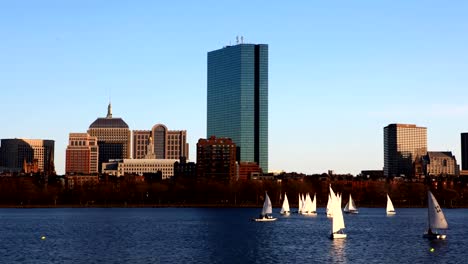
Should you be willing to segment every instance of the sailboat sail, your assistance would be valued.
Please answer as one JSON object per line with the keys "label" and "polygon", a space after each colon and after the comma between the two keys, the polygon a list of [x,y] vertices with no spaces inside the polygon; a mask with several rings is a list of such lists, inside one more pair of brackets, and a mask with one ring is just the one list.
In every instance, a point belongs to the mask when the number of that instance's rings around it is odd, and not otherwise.
{"label": "sailboat sail", "polygon": [[389,213],[395,213],[395,210],[392,202],[388,194],[387,195],[387,201],[386,212]]}
{"label": "sailboat sail", "polygon": [[290,209],[288,199],[286,194],[285,192],[284,199],[281,211],[279,212],[282,214],[289,213],[290,211]]}
{"label": "sailboat sail", "polygon": [[264,215],[268,214],[272,214],[272,206],[271,201],[267,193],[265,193],[266,195],[264,204],[262,210],[261,214]]}
{"label": "sailboat sail", "polygon": [[349,200],[349,207],[348,207],[350,211],[354,210],[358,210],[357,209],[350,193]]}
{"label": "sailboat sail", "polygon": [[428,211],[429,227],[433,229],[446,229],[448,228],[448,224],[442,211],[438,203],[433,194],[429,191],[428,192]]}
{"label": "sailboat sail", "polygon": [[316,198],[316,194],[314,194],[314,198],[312,202],[311,208],[311,212],[314,212],[315,214],[316,210],[316,206],[317,208],[316,204],[317,204]]}
{"label": "sailboat sail", "polygon": [[301,196],[301,194],[299,194],[298,201],[298,213],[301,213],[302,212],[303,204]]}
{"label": "sailboat sail", "polygon": [[335,233],[345,228],[344,220],[342,210],[341,212],[341,207],[339,202],[339,198],[335,196],[333,199],[334,199],[332,202],[332,208],[331,208],[333,213],[332,226],[332,233]]}

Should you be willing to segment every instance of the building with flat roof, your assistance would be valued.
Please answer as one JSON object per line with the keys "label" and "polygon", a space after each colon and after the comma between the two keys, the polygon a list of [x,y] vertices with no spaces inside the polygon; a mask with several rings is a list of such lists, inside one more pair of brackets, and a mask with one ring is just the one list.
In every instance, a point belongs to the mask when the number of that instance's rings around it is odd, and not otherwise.
{"label": "building with flat roof", "polygon": [[111,104],[109,104],[106,118],[97,118],[90,126],[88,130],[89,135],[97,138],[97,142],[99,149],[99,162],[98,166],[101,168],[101,164],[112,159],[127,159],[131,157],[131,132],[126,122],[121,118],[114,118],[112,115],[112,111]]}
{"label": "building with flat roof", "polygon": [[199,139],[197,146],[197,177],[201,178],[210,179],[231,181],[237,179],[236,146],[236,145],[230,138],[217,138],[213,136],[208,139]]}
{"label": "building with flat roof", "polygon": [[99,172],[98,168],[99,154],[99,150],[97,137],[90,136],[88,133],[69,133],[69,143],[66,150],[66,174],[98,174]]}
{"label": "building with flat roof", "polygon": [[427,152],[427,127],[418,127],[413,124],[390,124],[384,128],[384,173],[385,177],[398,176],[412,177],[417,174],[422,174],[422,171],[414,171],[414,164],[417,159],[421,159]]}
{"label": "building with flat roof", "polygon": [[214,136],[220,138],[230,138],[237,145],[240,161],[257,162],[264,172],[268,172],[268,44],[246,44],[242,43],[234,46],[227,46],[218,50],[208,52],[207,89],[207,138]]}
{"label": "building with flat roof", "polygon": [[42,172],[48,174],[54,174],[54,140],[32,139],[16,139],[2,139],[0,147],[0,166],[5,170],[20,172],[26,167],[32,167],[26,165],[30,164],[33,165],[37,163],[38,172]]}
{"label": "building with flat roof", "polygon": [[468,133],[461,133],[461,164],[462,170],[468,170]]}
{"label": "building with flat roof", "polygon": [[155,124],[151,130],[133,130],[133,158],[138,159],[145,158],[150,137],[152,138],[155,155],[157,159],[180,159],[182,156],[189,160],[189,145],[187,142],[187,134],[186,130],[168,130],[166,126],[162,124]]}
{"label": "building with flat roof", "polygon": [[166,159],[124,159],[122,160],[116,160],[103,163],[102,168],[102,173],[119,177],[127,175],[136,175],[143,176],[144,174],[148,174],[162,172],[162,179],[168,179],[174,176],[174,164],[180,160]]}

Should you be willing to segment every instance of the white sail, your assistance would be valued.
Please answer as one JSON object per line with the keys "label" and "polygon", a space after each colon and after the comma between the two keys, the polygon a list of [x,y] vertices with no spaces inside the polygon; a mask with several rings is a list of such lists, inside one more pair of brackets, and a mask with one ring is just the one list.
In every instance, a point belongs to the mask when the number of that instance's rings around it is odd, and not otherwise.
{"label": "white sail", "polygon": [[448,228],[448,224],[442,211],[437,201],[433,195],[429,190],[428,193],[428,211],[429,227],[432,229],[446,229]]}
{"label": "white sail", "polygon": [[333,217],[334,209],[334,207],[333,209],[335,203],[338,203],[338,201],[337,197],[330,184],[329,187],[329,192],[330,190],[329,197],[327,207],[327,216],[329,217]]}
{"label": "white sail", "polygon": [[349,198],[349,205],[348,207],[350,211],[354,210],[358,210],[357,209],[350,193]]}
{"label": "white sail", "polygon": [[349,200],[348,202],[345,206],[343,210],[345,212],[349,212]]}
{"label": "white sail", "polygon": [[386,210],[387,214],[395,214],[395,210],[392,202],[388,194],[387,195],[387,203]]}
{"label": "white sail", "polygon": [[314,198],[312,202],[311,208],[311,212],[316,213],[316,206],[317,208],[316,203],[317,203],[316,198],[316,194],[314,194]]}
{"label": "white sail", "polygon": [[310,197],[309,193],[307,193],[305,199],[304,208],[303,212],[306,213],[311,213],[312,211],[312,201]]}
{"label": "white sail", "polygon": [[268,214],[272,214],[272,206],[271,201],[267,193],[265,193],[265,199],[261,214],[264,215]]}
{"label": "white sail", "polygon": [[342,211],[341,210],[341,204],[339,203],[340,199],[338,195],[338,198],[336,195],[333,202],[332,203],[332,207],[331,207],[333,212],[332,227],[332,233],[335,233],[345,228],[344,220]]}
{"label": "white sail", "polygon": [[299,194],[298,201],[298,213],[301,213],[302,212],[303,204],[301,196],[301,194]]}
{"label": "white sail", "polygon": [[285,192],[284,199],[280,213],[283,214],[289,213],[290,211],[290,209],[288,199],[286,194]]}

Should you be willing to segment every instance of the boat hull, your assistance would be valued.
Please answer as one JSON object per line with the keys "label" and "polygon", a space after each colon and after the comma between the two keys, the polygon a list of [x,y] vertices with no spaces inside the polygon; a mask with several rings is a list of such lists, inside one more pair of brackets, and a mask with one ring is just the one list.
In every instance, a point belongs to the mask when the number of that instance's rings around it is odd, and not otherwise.
{"label": "boat hull", "polygon": [[343,239],[347,237],[347,234],[341,233],[334,233],[330,235],[330,239]]}
{"label": "boat hull", "polygon": [[300,214],[303,214],[301,215],[314,216],[318,214],[315,212],[304,212]]}
{"label": "boat hull", "polygon": [[360,213],[356,210],[351,210],[353,211],[345,211],[345,213],[350,214],[356,214]]}
{"label": "boat hull", "polygon": [[394,211],[389,211],[388,210],[387,215],[394,215],[397,213]]}
{"label": "boat hull", "polygon": [[446,239],[447,236],[444,234],[428,234],[426,233],[422,236],[425,238],[432,240],[442,240]]}
{"label": "boat hull", "polygon": [[258,222],[270,222],[275,221],[278,219],[276,218],[257,218],[253,219],[253,221]]}

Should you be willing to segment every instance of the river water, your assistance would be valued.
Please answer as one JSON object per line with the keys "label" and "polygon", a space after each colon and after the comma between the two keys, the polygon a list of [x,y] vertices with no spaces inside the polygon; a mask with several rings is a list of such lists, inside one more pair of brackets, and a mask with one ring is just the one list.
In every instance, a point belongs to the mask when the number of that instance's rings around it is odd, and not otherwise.
{"label": "river water", "polygon": [[345,215],[347,239],[331,241],[328,237],[332,225],[321,207],[317,216],[303,216],[294,214],[288,217],[281,217],[275,207],[274,212],[279,219],[274,222],[254,222],[249,220],[259,214],[260,209],[247,208],[78,208],[66,209],[0,209],[0,263],[309,263],[313,262],[324,263],[467,263],[468,255],[468,209],[443,209],[449,224],[446,241],[428,241],[422,237],[427,221],[427,209],[397,209],[397,216],[386,216],[384,208],[360,208],[360,215]]}

